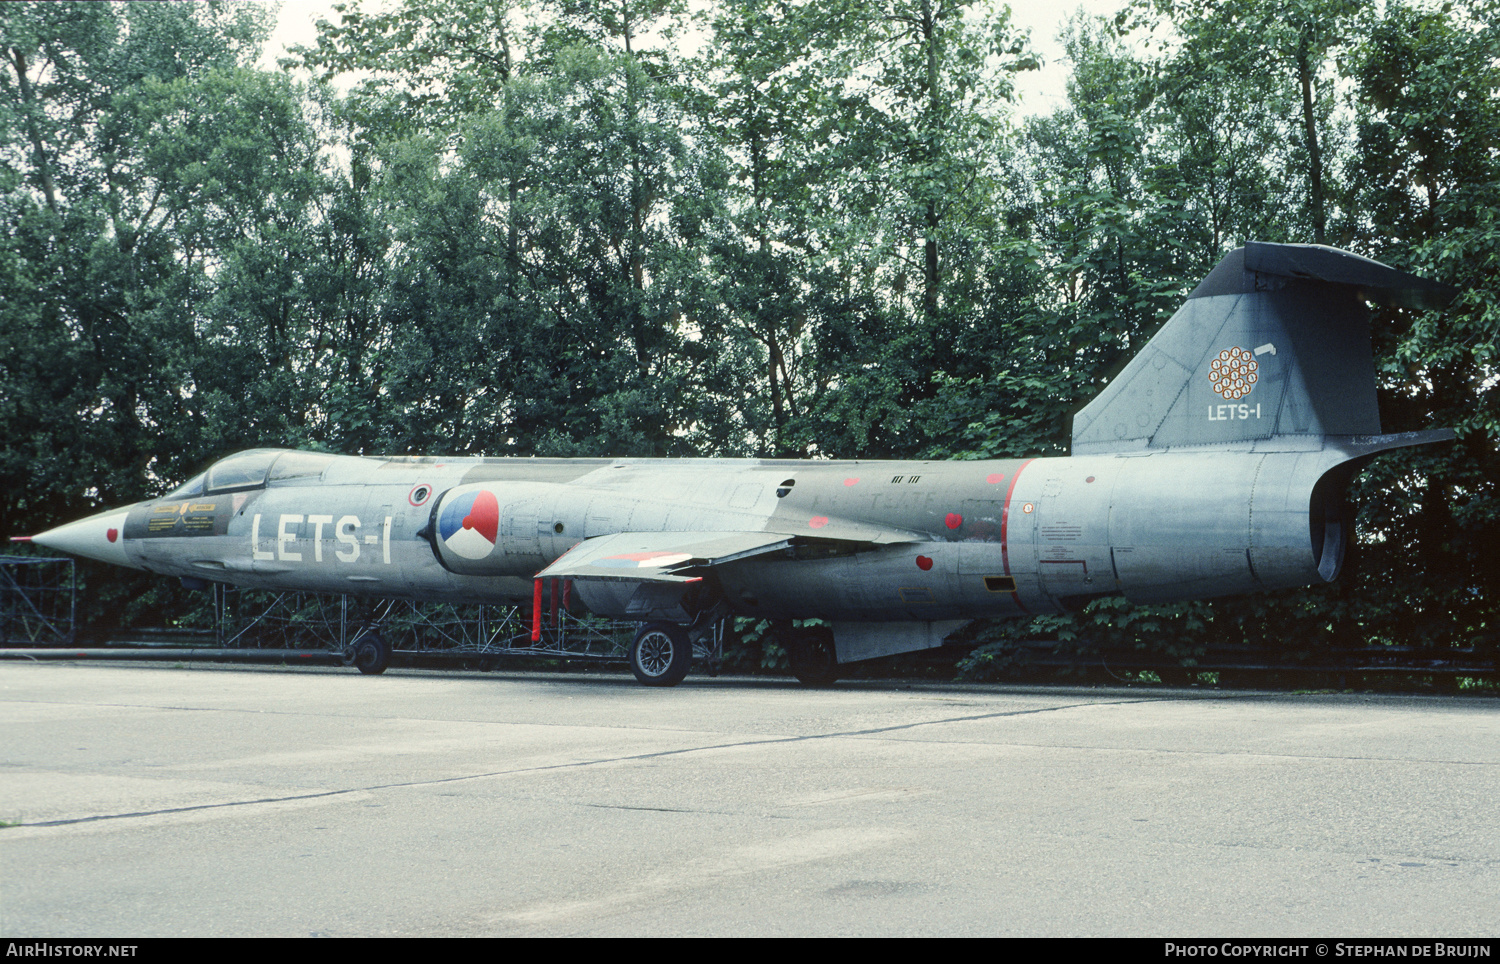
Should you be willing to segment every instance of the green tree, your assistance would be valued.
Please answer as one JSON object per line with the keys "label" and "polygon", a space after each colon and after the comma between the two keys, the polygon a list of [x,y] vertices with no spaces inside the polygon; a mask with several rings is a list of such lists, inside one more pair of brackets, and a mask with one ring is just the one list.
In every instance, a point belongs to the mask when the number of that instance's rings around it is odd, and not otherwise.
{"label": "green tree", "polygon": [[1500,586],[1489,548],[1500,535],[1500,455],[1500,414],[1496,346],[1500,338],[1500,166],[1494,147],[1500,140],[1500,58],[1500,8],[1492,2],[1467,2],[1432,9],[1391,2],[1361,48],[1353,69],[1362,108],[1357,155],[1350,167],[1359,218],[1353,228],[1371,254],[1450,283],[1462,290],[1455,304],[1436,313],[1387,308],[1375,318],[1376,351],[1382,362],[1381,404],[1387,431],[1449,426],[1460,435],[1456,445],[1410,451],[1374,463],[1360,479],[1365,567],[1361,599],[1371,634],[1386,640],[1463,644],[1495,638],[1493,613]]}
{"label": "green tree", "polygon": [[1032,64],[1003,13],[976,12],[972,4],[851,2],[834,4],[758,3],[726,6],[715,22],[713,105],[715,128],[732,170],[727,207],[732,227],[719,239],[717,265],[726,281],[725,325],[759,360],[758,392],[772,452],[865,455],[915,454],[921,447],[916,409],[933,396],[938,372],[958,372],[969,358],[955,351],[970,335],[986,293],[988,246],[997,233],[992,197],[1010,72]]}
{"label": "green tree", "polygon": [[7,64],[0,76],[5,201],[15,230],[5,238],[8,274],[4,352],[0,374],[15,417],[7,421],[3,459],[5,482],[12,491],[29,491],[27,528],[97,506],[137,498],[176,468],[157,465],[160,432],[181,417],[194,336],[189,289],[215,239],[210,222],[233,215],[223,205],[256,203],[238,171],[216,185],[191,182],[208,168],[179,165],[171,143],[186,133],[160,120],[188,90],[217,83],[220,96],[245,79],[218,81],[265,35],[261,10],[224,4],[6,4],[0,11],[0,46]]}
{"label": "green tree", "polygon": [[[701,387],[712,382],[713,354],[693,338],[701,259],[694,249],[704,216],[706,156],[683,138],[681,102],[669,53],[635,46],[642,31],[662,32],[678,15],[672,3],[563,4],[545,21],[542,7],[422,0],[379,15],[344,10],[340,26],[326,24],[318,46],[301,57],[326,72],[376,71],[346,99],[343,113],[370,164],[371,188],[399,243],[388,254],[382,326],[391,333],[373,367],[383,373],[382,396],[404,447],[435,436],[451,449],[505,453],[665,454],[721,445],[723,421],[706,409]],[[451,87],[465,92],[461,102],[445,101],[435,93]],[[486,46],[506,51],[503,65],[485,53]]]}
{"label": "green tree", "polygon": [[[1303,185],[1299,206],[1305,213],[1305,229],[1313,243],[1327,243],[1330,197],[1338,193],[1329,183],[1337,167],[1327,162],[1334,109],[1335,51],[1348,47],[1367,30],[1371,5],[1352,0],[1257,0],[1248,3],[1225,0],[1141,0],[1140,6],[1165,16],[1181,37],[1176,70],[1186,81],[1242,92],[1243,100],[1228,106],[1235,111],[1265,113],[1279,120],[1283,139],[1293,150],[1283,153],[1284,169]],[[1192,75],[1189,70],[1213,63],[1207,73]]]}
{"label": "green tree", "polygon": [[[0,6],[0,183],[8,226],[0,245],[0,401],[7,419],[0,440],[0,476],[8,494],[0,503],[0,528],[28,532],[111,505],[138,500],[182,479],[219,451],[206,414],[216,394],[216,362],[243,346],[218,340],[203,310],[233,248],[304,215],[286,213],[315,193],[308,180],[317,153],[292,84],[240,68],[265,37],[267,8],[238,4],[46,3]],[[95,601],[114,619],[153,602],[126,574],[100,575],[87,566]],[[261,413],[246,407],[247,370],[224,367],[237,408],[223,419],[239,443]]]}

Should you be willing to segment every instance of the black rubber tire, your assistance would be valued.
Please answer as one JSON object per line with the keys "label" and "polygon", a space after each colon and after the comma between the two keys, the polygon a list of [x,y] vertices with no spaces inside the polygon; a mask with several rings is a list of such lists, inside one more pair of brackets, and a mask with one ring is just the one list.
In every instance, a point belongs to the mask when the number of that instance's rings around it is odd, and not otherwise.
{"label": "black rubber tire", "polygon": [[639,682],[647,686],[675,686],[685,678],[692,661],[692,646],[685,628],[669,623],[657,622],[643,625],[631,645],[629,653],[631,668]]}
{"label": "black rubber tire", "polygon": [[368,632],[360,636],[353,645],[353,663],[361,673],[367,675],[377,675],[383,673],[389,665],[392,653],[390,645],[378,633]]}
{"label": "black rubber tire", "polygon": [[829,686],[838,680],[840,668],[837,659],[832,631],[826,627],[808,627],[792,631],[786,645],[791,672],[805,686]]}

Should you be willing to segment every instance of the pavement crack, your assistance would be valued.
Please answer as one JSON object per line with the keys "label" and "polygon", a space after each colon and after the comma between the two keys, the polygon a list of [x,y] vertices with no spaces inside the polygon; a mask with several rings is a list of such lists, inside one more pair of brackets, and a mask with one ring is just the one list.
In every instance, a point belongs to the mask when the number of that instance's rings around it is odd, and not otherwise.
{"label": "pavement crack", "polygon": [[[1160,697],[1109,701],[1088,701],[1036,708],[951,716],[917,722],[790,736],[717,742],[677,748],[513,768],[432,779],[374,784],[348,788],[148,810],[93,815],[44,821],[15,823],[8,826],[36,828],[73,826],[107,821],[191,813],[270,804],[287,803],[393,790],[414,789],[528,774],[662,759],[700,753],[751,747],[798,744],[832,739],[869,737],[942,725],[1052,713],[1083,708],[1165,702]],[[715,812],[668,808],[589,804],[599,808],[671,812]],[[1159,748],[1147,752],[1210,754],[1214,751],[1163,750]],[[1454,765],[1474,761],[1405,761]],[[1266,753],[1278,757],[1300,757],[1300,754]],[[1099,749],[1095,747],[1073,746],[1068,749]],[[1051,749],[1063,748],[1055,744],[1046,744]],[[1373,759],[1353,757],[1347,759]]]}
{"label": "pavement crack", "polygon": [[608,804],[592,804],[582,804],[588,808],[614,810],[671,813],[686,813],[724,815],[733,815],[732,812],[691,808],[678,808],[622,805]]}
{"label": "pavement crack", "polygon": [[111,820],[149,817],[264,804],[291,802],[366,792],[367,788],[351,788],[312,793],[221,802],[180,807],[107,814],[97,814],[88,816],[44,821],[16,823],[11,826],[34,828],[76,825]]}
{"label": "pavement crack", "polygon": [[[180,807],[85,816],[13,825],[38,828],[68,826],[116,820],[199,812],[237,807],[292,802],[395,789],[410,789],[538,772],[632,762],[744,747],[799,743],[830,739],[871,736],[937,725],[1040,714],[1084,707],[1159,702],[1159,698],[1102,702],[1069,703],[1059,706],[966,715],[880,727],[783,737],[716,743],[658,751],[495,771],[430,780],[382,784],[283,796],[221,802]],[[660,808],[621,808],[620,809],[660,809]]]}

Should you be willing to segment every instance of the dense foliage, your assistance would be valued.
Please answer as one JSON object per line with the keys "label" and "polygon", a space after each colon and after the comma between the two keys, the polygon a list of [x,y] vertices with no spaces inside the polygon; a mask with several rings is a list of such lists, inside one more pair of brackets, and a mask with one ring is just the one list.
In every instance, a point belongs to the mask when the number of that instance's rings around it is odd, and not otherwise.
{"label": "dense foliage", "polygon": [[[1381,458],[1356,481],[1361,533],[1350,575],[1328,590],[1148,611],[1101,603],[1079,616],[986,629],[995,640],[1024,635],[1162,648],[1188,658],[1210,645],[1247,641],[1315,648],[1349,640],[1457,645],[1492,637],[1500,571],[1489,558],[1500,528],[1496,341],[1500,301],[1500,3],[1320,0],[1140,0],[1115,19],[1071,23],[1068,106],[1021,121],[1011,103],[1013,75],[1036,64],[1003,8],[969,0],[738,0],[705,6],[674,0],[408,0],[371,12],[352,3],[279,73],[251,69],[268,30],[262,4],[45,2],[0,4],[0,531],[19,534],[163,491],[219,455],[260,444],[358,453],[983,457],[1066,452],[1071,418],[1228,249],[1248,239],[1333,243],[1464,288],[1457,305],[1437,313],[1382,308],[1376,325],[1385,429],[1457,428],[1458,444]],[[173,589],[91,569],[93,595],[114,619],[156,619]]]}

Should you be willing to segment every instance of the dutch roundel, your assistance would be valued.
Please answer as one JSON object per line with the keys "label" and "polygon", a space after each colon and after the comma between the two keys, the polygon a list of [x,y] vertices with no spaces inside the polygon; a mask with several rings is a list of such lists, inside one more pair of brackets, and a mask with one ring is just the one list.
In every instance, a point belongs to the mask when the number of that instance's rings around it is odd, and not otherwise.
{"label": "dutch roundel", "polygon": [[439,536],[446,549],[466,559],[483,559],[494,550],[497,539],[500,513],[498,501],[493,493],[482,489],[457,496],[443,506],[438,522]]}

